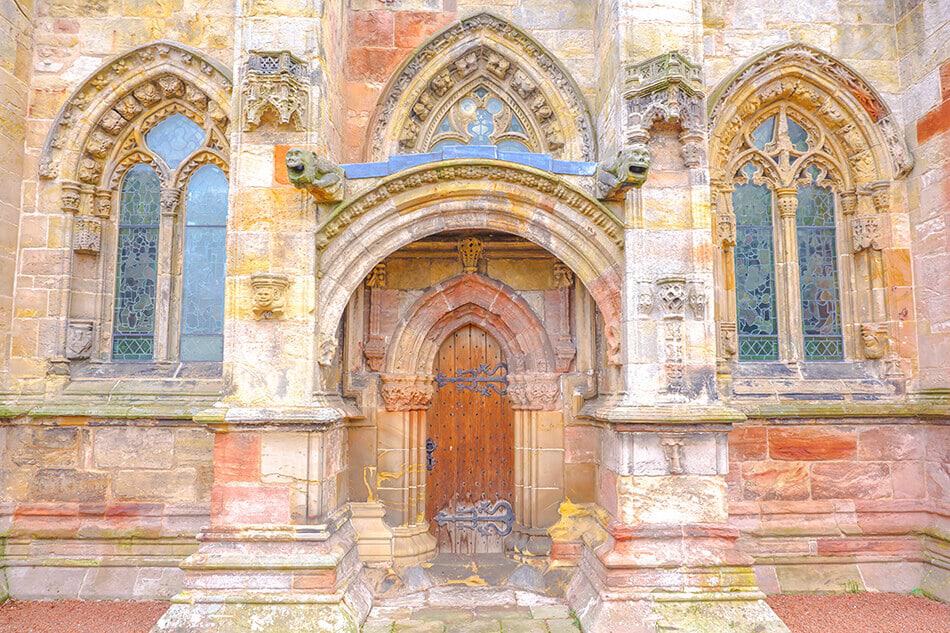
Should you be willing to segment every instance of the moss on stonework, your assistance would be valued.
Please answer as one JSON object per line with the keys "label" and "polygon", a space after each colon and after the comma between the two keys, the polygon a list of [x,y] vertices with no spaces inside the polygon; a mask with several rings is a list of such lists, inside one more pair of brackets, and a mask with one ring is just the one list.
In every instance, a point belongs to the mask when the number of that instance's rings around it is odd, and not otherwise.
{"label": "moss on stonework", "polygon": [[707,602],[689,602],[657,603],[654,607],[654,612],[661,617],[657,625],[657,630],[681,630],[693,633],[720,633],[724,631],[735,633],[789,633],[789,629],[785,625],[763,600],[729,602],[725,601]]}

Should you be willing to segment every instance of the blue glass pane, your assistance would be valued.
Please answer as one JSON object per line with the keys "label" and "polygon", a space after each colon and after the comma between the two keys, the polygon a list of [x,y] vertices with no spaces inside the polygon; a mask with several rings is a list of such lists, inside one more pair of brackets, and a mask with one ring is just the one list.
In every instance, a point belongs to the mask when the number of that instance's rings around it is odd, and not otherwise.
{"label": "blue glass pane", "polygon": [[808,134],[806,130],[791,118],[787,118],[788,129],[788,133],[791,144],[797,151],[804,152],[808,150]]}
{"label": "blue glass pane", "polygon": [[526,130],[523,124],[517,116],[512,116],[509,125],[508,131],[521,134],[527,134]]}
{"label": "blue glass pane", "polygon": [[189,181],[185,201],[186,218],[180,338],[180,358],[184,361],[221,361],[223,350],[224,293],[226,249],[226,229],[228,186],[227,179],[220,169],[212,165],[205,165],[195,172]]}
{"label": "blue glass pane", "polygon": [[843,350],[835,236],[834,199],[831,189],[811,184],[798,187],[797,233],[801,291],[803,332],[806,360],[843,360]]}
{"label": "blue glass pane", "polygon": [[160,122],[145,134],[146,144],[151,150],[160,156],[171,169],[176,169],[181,162],[204,144],[205,131],[190,119],[182,114],[173,114]]}
{"label": "blue glass pane", "polygon": [[767,144],[773,141],[775,124],[775,117],[773,116],[762,122],[752,133],[752,141],[754,146],[762,151]]}
{"label": "blue glass pane", "polygon": [[523,142],[512,140],[504,140],[499,142],[497,146],[500,151],[521,152],[529,152],[531,151]]}
{"label": "blue glass pane", "polygon": [[737,308],[737,325],[740,360],[777,360],[779,356],[772,223],[772,195],[769,187],[749,182],[736,187],[733,193],[733,204],[736,217],[735,277]]}
{"label": "blue glass pane", "polygon": [[113,360],[149,360],[153,358],[155,305],[160,208],[160,180],[150,166],[139,164],[130,169],[124,178],[120,200],[120,206],[113,337]]}

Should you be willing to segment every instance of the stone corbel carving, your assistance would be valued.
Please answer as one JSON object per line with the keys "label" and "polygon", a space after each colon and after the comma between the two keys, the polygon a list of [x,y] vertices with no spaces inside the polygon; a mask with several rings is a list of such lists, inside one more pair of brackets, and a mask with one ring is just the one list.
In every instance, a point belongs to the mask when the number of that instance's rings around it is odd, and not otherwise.
{"label": "stone corbel carving", "polygon": [[660,439],[660,444],[667,461],[667,467],[670,474],[678,475],[683,473],[685,467],[684,460],[684,441],[681,435],[663,435]]}
{"label": "stone corbel carving", "polygon": [[74,221],[73,228],[73,249],[76,253],[93,254],[99,254],[101,247],[102,221],[99,218],[90,216],[77,216]]}
{"label": "stone corbel carving", "polygon": [[706,311],[707,299],[705,289],[705,285],[701,282],[689,282],[687,292],[687,302],[693,319],[698,320],[704,320]]}
{"label": "stone corbel carving", "polygon": [[317,360],[319,365],[323,367],[329,367],[335,359],[338,347],[338,341],[334,336],[324,335],[319,343]]}
{"label": "stone corbel carving", "polygon": [[61,182],[61,207],[64,212],[75,214],[79,212],[81,204],[81,189],[82,185],[79,183],[68,181]]}
{"label": "stone corbel carving", "polygon": [[481,240],[474,237],[467,237],[460,240],[457,245],[460,260],[465,273],[473,273],[477,272],[479,262],[482,256],[484,246]]}
{"label": "stone corbel carving", "polygon": [[401,411],[425,409],[431,405],[433,394],[432,377],[427,375],[404,374],[383,374],[381,378],[381,393],[387,411]]}
{"label": "stone corbel carving", "polygon": [[595,178],[598,198],[605,200],[623,201],[629,189],[642,187],[647,178],[651,161],[650,153],[645,144],[637,144],[632,147],[621,151],[613,161],[605,161],[598,164]]}
{"label": "stone corbel carving", "polygon": [[731,213],[723,212],[716,215],[716,237],[718,245],[723,249],[734,247],[736,243],[736,217]]}
{"label": "stone corbel carving", "polygon": [[560,391],[560,376],[556,373],[527,373],[525,374],[508,374],[508,393],[513,408],[524,410],[556,410]]}
{"label": "stone corbel carving", "polygon": [[160,203],[161,215],[169,217],[175,217],[177,216],[180,199],[180,190],[175,188],[162,188],[160,194]]}
{"label": "stone corbel carving", "polygon": [[284,314],[286,302],[286,291],[290,282],[287,276],[273,273],[256,273],[251,276],[251,285],[253,289],[253,311],[256,318],[265,320],[281,318]]}
{"label": "stone corbel carving", "polygon": [[639,282],[638,285],[637,303],[638,311],[641,316],[651,316],[654,306],[654,284],[647,282]]}
{"label": "stone corbel carving", "polygon": [[884,358],[888,351],[889,341],[886,327],[878,324],[862,324],[860,328],[861,341],[863,354],[866,359],[873,360],[878,360]]}
{"label": "stone corbel carving", "polygon": [[851,218],[851,234],[853,251],[857,253],[867,249],[880,250],[883,248],[883,233],[881,217],[876,215],[868,216],[856,216]]}
{"label": "stone corbel carving", "polygon": [[65,345],[65,355],[68,360],[82,360],[90,358],[92,353],[94,324],[93,320],[77,320],[69,320],[67,329]]}
{"label": "stone corbel carving", "polygon": [[721,322],[718,324],[719,336],[719,342],[720,356],[727,360],[736,358],[738,354],[738,343],[736,322]]}
{"label": "stone corbel carving", "polygon": [[97,188],[94,195],[94,211],[95,215],[101,218],[107,218],[111,216],[113,203],[112,198],[112,191],[108,189]]}
{"label": "stone corbel carving", "polygon": [[308,101],[307,84],[308,69],[306,63],[286,51],[277,52],[251,52],[247,65],[243,89],[244,101],[244,126],[246,131],[253,131],[259,126],[266,111],[273,110],[280,126],[289,126],[298,131],[304,131],[307,114],[306,110]]}
{"label": "stone corbel carving", "polygon": [[292,149],[287,153],[285,161],[289,180],[292,185],[299,189],[305,189],[319,203],[332,203],[342,201],[344,193],[345,171],[334,163],[326,159],[318,157],[315,152],[299,149]]}
{"label": "stone corbel carving", "polygon": [[869,184],[868,188],[871,198],[872,203],[876,213],[880,214],[884,214],[888,212],[890,208],[890,199],[891,183],[888,181],[880,181]]}

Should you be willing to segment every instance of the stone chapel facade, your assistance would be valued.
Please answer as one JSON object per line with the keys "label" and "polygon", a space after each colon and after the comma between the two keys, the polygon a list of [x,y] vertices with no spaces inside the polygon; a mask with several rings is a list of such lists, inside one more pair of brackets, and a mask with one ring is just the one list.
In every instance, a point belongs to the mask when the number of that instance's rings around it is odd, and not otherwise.
{"label": "stone chapel facade", "polygon": [[762,598],[776,592],[919,589],[950,600],[950,13],[945,0],[799,1],[498,0],[489,7],[466,0],[6,0],[2,17],[0,241],[0,597],[173,600],[155,631],[357,630],[375,601],[411,594],[426,563],[443,554],[502,554],[537,571],[588,631],[786,631]]}

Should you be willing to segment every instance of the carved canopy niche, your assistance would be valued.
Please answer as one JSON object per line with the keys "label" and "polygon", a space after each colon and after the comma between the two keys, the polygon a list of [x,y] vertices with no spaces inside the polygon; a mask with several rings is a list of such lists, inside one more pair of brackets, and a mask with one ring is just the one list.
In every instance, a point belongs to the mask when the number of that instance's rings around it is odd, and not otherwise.
{"label": "carved canopy niche", "polygon": [[[593,128],[585,99],[568,73],[543,47],[518,28],[493,15],[482,13],[457,23],[435,36],[417,50],[397,71],[384,91],[370,126],[366,147],[366,160],[382,160],[393,154],[425,152],[442,142],[493,144],[519,151],[547,152],[558,158],[573,160],[595,160],[597,151]],[[472,123],[482,123],[483,137],[474,135]]]}

